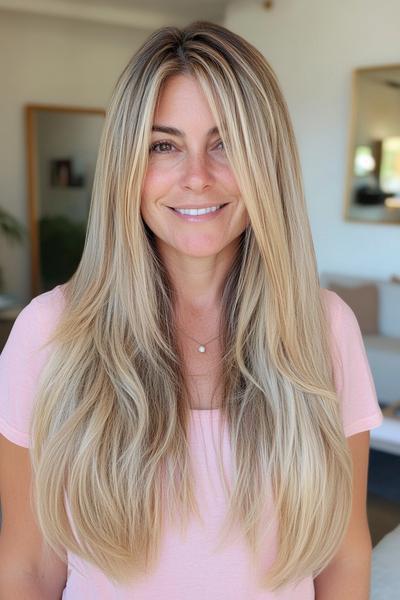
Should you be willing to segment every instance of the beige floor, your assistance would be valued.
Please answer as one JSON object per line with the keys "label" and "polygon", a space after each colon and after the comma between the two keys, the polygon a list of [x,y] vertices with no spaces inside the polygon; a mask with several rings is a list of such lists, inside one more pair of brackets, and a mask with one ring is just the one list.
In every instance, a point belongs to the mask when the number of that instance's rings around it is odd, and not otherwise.
{"label": "beige floor", "polygon": [[367,497],[367,509],[369,525],[371,534],[372,544],[374,546],[390,531],[394,529],[400,522],[400,503],[395,503],[384,499],[376,495],[369,493]]}

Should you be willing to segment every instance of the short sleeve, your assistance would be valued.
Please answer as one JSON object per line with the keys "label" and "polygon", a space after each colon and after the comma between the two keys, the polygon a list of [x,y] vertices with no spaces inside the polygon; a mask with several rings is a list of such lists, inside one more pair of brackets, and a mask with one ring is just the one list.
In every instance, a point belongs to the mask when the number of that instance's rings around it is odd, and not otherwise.
{"label": "short sleeve", "polygon": [[335,386],[340,402],[344,435],[348,437],[360,432],[373,429],[381,425],[383,417],[378,401],[374,382],[369,364],[361,331],[356,317],[353,311],[338,294],[330,290],[324,290],[328,304],[331,318],[333,363]]}
{"label": "short sleeve", "polygon": [[59,287],[38,296],[22,309],[15,321],[0,357],[0,433],[13,443],[25,447],[30,447],[30,426],[35,396],[37,390],[40,374],[51,350],[46,344],[50,332],[54,323],[55,303],[59,304]]}

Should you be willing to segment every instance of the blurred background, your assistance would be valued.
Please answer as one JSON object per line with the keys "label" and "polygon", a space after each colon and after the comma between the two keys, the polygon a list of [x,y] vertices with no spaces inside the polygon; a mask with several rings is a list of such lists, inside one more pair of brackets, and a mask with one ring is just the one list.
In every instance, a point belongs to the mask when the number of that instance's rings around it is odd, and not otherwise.
{"label": "blurred background", "polygon": [[396,0],[331,2],[327,0],[249,0],[238,2],[227,0],[27,0],[0,0],[0,351],[20,310],[36,295],[66,280],[77,266],[83,245],[98,145],[107,105],[116,79],[136,49],[154,29],[164,25],[182,26],[201,18],[224,25],[249,40],[264,54],[279,78],[291,114],[299,148],[309,214],[322,286],[335,290],[353,309],[360,325],[384,418],[383,425],[372,431],[368,491],[368,512],[374,548],[373,597],[389,599],[399,581],[394,566],[400,562],[400,207],[400,3]]}

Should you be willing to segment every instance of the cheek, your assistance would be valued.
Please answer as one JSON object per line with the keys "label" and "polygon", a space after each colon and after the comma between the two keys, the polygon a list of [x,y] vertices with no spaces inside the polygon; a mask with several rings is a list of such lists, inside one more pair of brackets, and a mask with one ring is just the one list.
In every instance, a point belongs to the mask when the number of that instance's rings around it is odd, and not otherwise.
{"label": "cheek", "polygon": [[159,169],[149,168],[144,179],[142,187],[142,200],[146,202],[151,202],[167,194],[173,184],[173,177],[170,170],[168,171],[163,171]]}
{"label": "cheek", "polygon": [[224,186],[228,193],[235,197],[240,196],[240,190],[233,172],[230,168],[226,168],[221,174],[221,181],[223,181]]}
{"label": "cheek", "polygon": [[243,201],[241,197],[241,192],[233,173],[230,169],[225,172],[224,183],[225,188],[230,196],[236,198],[239,204],[239,212],[240,218],[239,218],[241,225],[243,228],[250,224],[250,221],[247,210]]}

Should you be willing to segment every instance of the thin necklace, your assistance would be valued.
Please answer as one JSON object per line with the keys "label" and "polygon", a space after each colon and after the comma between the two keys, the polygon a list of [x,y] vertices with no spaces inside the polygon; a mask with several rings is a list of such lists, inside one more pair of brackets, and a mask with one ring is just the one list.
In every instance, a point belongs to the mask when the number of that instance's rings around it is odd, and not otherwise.
{"label": "thin necklace", "polygon": [[184,334],[185,335],[194,341],[198,344],[198,349],[197,347],[198,352],[203,353],[207,352],[206,351],[206,345],[218,338],[221,336],[219,335],[211,339],[204,343],[202,343],[197,340],[191,336],[190,336],[180,328],[179,328]]}

